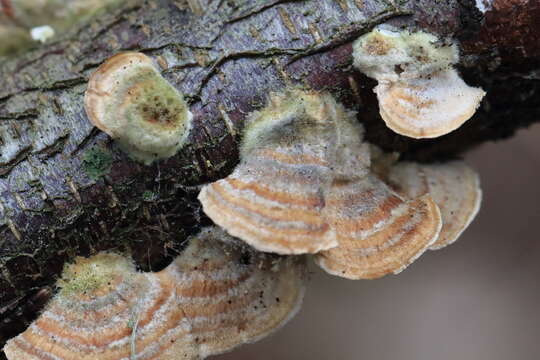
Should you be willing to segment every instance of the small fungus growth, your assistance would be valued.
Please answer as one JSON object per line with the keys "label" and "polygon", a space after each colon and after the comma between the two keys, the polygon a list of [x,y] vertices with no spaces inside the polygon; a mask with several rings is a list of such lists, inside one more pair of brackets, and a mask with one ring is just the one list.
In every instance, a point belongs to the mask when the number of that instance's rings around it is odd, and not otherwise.
{"label": "small fungus growth", "polygon": [[287,322],[300,307],[303,297],[306,272],[304,259],[297,257],[283,257],[258,253],[234,242],[219,228],[205,228],[199,235],[192,238],[183,253],[165,269],[156,273],[141,273],[136,271],[132,263],[123,256],[107,253],[101,253],[88,259],[78,258],[74,264],[67,266],[59,284],[60,290],[36,321],[23,333],[7,342],[4,350],[8,360],[43,360],[47,359],[78,360],[102,359],[115,360],[136,359],[175,360],[180,359],[193,360],[228,351],[239,345],[260,339]]}
{"label": "small fungus growth", "polygon": [[17,52],[25,51],[34,45],[36,41],[44,43],[59,35],[63,35],[84,24],[90,19],[105,12],[110,11],[127,2],[126,0],[0,0],[0,56],[10,56]]}
{"label": "small fungus growth", "polygon": [[47,42],[50,39],[54,37],[55,33],[54,29],[50,26],[48,25],[45,25],[41,26],[35,27],[30,30],[30,32],[32,39],[40,42],[43,43]]}
{"label": "small fungus growth", "polygon": [[292,90],[284,94],[272,95],[268,107],[249,117],[241,147],[241,162],[230,176],[204,187],[199,196],[204,211],[215,223],[259,250],[284,254],[316,253],[315,261],[329,273],[353,279],[379,277],[389,273],[398,273],[426,250],[437,238],[442,224],[439,209],[428,193],[413,199],[403,198],[375,175],[370,168],[370,146],[362,141],[363,129],[356,121],[353,113],[346,110],[328,94],[309,91]]}
{"label": "small fungus growth", "polygon": [[181,147],[185,145],[191,126],[192,115],[182,95],[161,76],[150,58],[140,53],[129,52],[116,55],[109,59],[103,64],[91,75],[85,97],[85,108],[90,121],[97,127],[111,136],[128,155],[137,160],[146,164],[151,164],[154,160],[168,158],[176,154]]}
{"label": "small fungus growth", "polygon": [[485,93],[482,89],[468,86],[461,78],[453,65],[459,61],[459,52],[456,43],[448,44],[443,43],[435,36],[421,31],[413,32],[382,28],[378,28],[360,37],[353,45],[354,66],[370,77],[376,79],[378,83],[374,90],[378,98],[381,116],[389,128],[400,134],[415,138],[432,138],[444,135],[458,128],[474,114]]}

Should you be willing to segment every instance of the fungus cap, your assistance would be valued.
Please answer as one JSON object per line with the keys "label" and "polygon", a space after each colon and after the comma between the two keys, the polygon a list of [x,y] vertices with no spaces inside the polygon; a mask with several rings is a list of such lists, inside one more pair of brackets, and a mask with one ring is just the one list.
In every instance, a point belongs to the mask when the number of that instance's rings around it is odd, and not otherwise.
{"label": "fungus cap", "polygon": [[307,274],[305,257],[287,257],[257,252],[236,239],[232,238],[224,231],[217,227],[210,227],[203,230],[175,262],[175,275],[182,285],[177,287],[177,293],[180,300],[180,306],[190,320],[192,328],[192,336],[197,337],[198,353],[203,358],[228,351],[239,345],[254,342],[268,335],[288,322],[299,310],[303,300]]}
{"label": "fungus cap", "polygon": [[406,78],[414,78],[447,69],[457,62],[459,58],[459,52],[456,43],[446,44],[442,43],[435,35],[420,31],[415,32],[403,31],[387,27],[379,27],[357,39],[353,45],[354,66],[369,76],[380,81],[395,81]]}
{"label": "fungus cap", "polygon": [[261,251],[296,254],[301,253],[316,253],[317,262],[332,274],[352,278],[374,278],[393,272],[398,272],[420,255],[435,240],[441,225],[439,210],[429,195],[407,202],[371,172],[370,146],[362,141],[363,129],[354,119],[351,113],[347,112],[326,93],[304,92],[295,90],[272,98],[269,106],[249,118],[242,147],[242,161],[230,176],[204,187],[199,196],[205,212],[216,223]]}
{"label": "fungus cap", "polygon": [[334,190],[327,199],[326,215],[338,235],[339,246],[319,253],[314,256],[315,262],[328,273],[350,279],[375,279],[391,273],[396,274],[402,271],[428,249],[438,237],[442,223],[439,209],[431,197],[427,195],[408,201],[404,200],[373,175],[371,175],[358,181],[350,181],[335,185]]}
{"label": "fungus cap", "polygon": [[40,41],[41,43],[45,43],[46,42],[55,36],[55,31],[51,26],[47,25],[42,26],[35,27],[30,30],[30,33],[33,40]]}
{"label": "fungus cap", "polygon": [[408,162],[399,163],[391,168],[387,176],[389,183],[401,194],[409,198],[414,198],[423,194],[429,193],[440,208],[443,224],[439,238],[429,249],[435,250],[442,248],[456,241],[462,233],[474,219],[480,208],[482,197],[479,176],[474,170],[461,161],[454,161],[446,163],[424,165]]}
{"label": "fungus cap", "polygon": [[154,160],[167,158],[173,156],[185,143],[191,127],[192,116],[182,95],[161,76],[150,58],[141,53],[131,52],[117,54],[110,58],[91,75],[85,95],[85,109],[90,120],[94,125],[117,141],[121,148],[133,158],[146,164],[150,164]]}
{"label": "fungus cap", "polygon": [[388,127],[399,134],[415,138],[431,138],[441,136],[458,128],[473,115],[485,94],[482,89],[468,86],[461,78],[453,66],[460,59],[456,43],[444,43],[434,35],[419,31],[415,32],[399,31],[394,28],[378,28],[358,38],[353,45],[354,66],[369,76],[377,80],[378,84],[374,90],[377,94],[381,116]]}
{"label": "fungus cap", "polygon": [[[4,349],[8,360],[60,359],[64,360],[123,359],[158,360],[197,359],[230,350],[236,346],[259,339],[287,322],[300,307],[304,295],[305,259],[294,257],[285,258],[257,253],[249,249],[235,246],[221,240],[227,236],[222,230],[207,228],[191,240],[184,252],[167,268],[157,273],[137,273],[127,259],[117,255],[98,255],[90,259],[80,260],[64,274],[66,284],[78,283],[67,291],[63,287],[40,316],[25,332],[8,342]],[[90,280],[89,287],[79,285]]]}
{"label": "fungus cap", "polygon": [[[248,119],[241,148],[241,161],[232,174],[226,178],[205,186],[199,196],[204,211],[214,222],[260,251],[288,254],[314,253],[337,246],[336,234],[320,214],[325,205],[324,194],[336,172],[345,167],[367,168],[369,163],[369,147],[360,142],[362,130],[349,113],[328,94],[309,91],[292,90],[280,95],[272,94],[268,107],[251,115]],[[338,164],[338,158],[343,160]]]}
{"label": "fungus cap", "polygon": [[466,121],[473,116],[485,93],[482,89],[468,86],[459,76],[454,68],[434,73],[427,77],[387,83],[379,83],[374,90],[377,94],[381,116],[389,128],[399,134],[414,138],[435,138],[446,134],[458,128]]}

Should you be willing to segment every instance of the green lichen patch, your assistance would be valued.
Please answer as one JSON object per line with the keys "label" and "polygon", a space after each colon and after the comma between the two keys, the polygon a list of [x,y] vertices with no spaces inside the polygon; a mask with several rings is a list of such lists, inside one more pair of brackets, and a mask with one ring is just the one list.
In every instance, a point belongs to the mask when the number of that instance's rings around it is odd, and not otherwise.
{"label": "green lichen patch", "polygon": [[151,202],[156,200],[158,196],[157,194],[152,191],[148,190],[147,190],[143,192],[142,197],[143,201],[147,202]]}
{"label": "green lichen patch", "polygon": [[111,168],[113,160],[111,154],[107,151],[101,148],[96,147],[89,150],[84,154],[83,159],[83,168],[86,174],[93,180],[97,180],[104,176],[108,174]]}

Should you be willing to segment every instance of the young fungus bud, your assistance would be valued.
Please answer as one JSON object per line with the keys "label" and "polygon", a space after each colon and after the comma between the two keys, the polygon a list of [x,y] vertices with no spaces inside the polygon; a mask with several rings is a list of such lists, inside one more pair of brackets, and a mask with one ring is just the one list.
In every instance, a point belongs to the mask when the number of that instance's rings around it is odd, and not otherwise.
{"label": "young fungus bud", "polygon": [[89,259],[78,259],[75,264],[67,267],[60,285],[61,289],[37,320],[23,333],[7,343],[4,350],[8,360],[46,360],[51,359],[74,360],[106,359],[110,360],[141,359],[155,360],[200,359],[229,350],[243,343],[255,341],[287,322],[300,307],[304,295],[305,263],[301,258],[285,258],[257,253],[252,250],[233,245],[227,235],[220,230],[207,228],[191,240],[184,252],[165,269],[157,273],[137,273],[130,261],[118,255],[100,254]]}
{"label": "young fungus bud", "polygon": [[204,187],[199,196],[204,211],[215,222],[260,251],[295,254],[304,253],[317,253],[315,260],[329,273],[353,279],[378,277],[401,270],[427,249],[438,236],[441,224],[439,209],[428,194],[407,202],[372,173],[370,167],[370,147],[362,141],[363,129],[355,120],[352,113],[347,111],[328,94],[293,90],[280,95],[273,95],[267,107],[249,117],[241,149],[241,162],[230,176]]}
{"label": "young fungus bud", "polygon": [[185,144],[191,125],[192,116],[182,95],[161,76],[149,57],[141,53],[127,52],[113,56],[103,64],[91,75],[85,95],[85,108],[91,122],[97,127],[112,137],[126,153],[136,160],[149,164],[155,160],[168,158],[176,154],[179,149]]}
{"label": "young fungus bud", "polygon": [[[21,28],[29,29],[44,26],[49,26],[50,30],[53,30],[53,34],[62,34],[70,30],[73,26],[83,24],[93,17],[103,13],[125,3],[125,0],[21,0],[0,0],[0,23],[1,21],[2,9],[13,23],[17,24]],[[42,35],[33,39],[42,39]]]}
{"label": "young fungus bud", "polygon": [[458,128],[474,114],[485,93],[482,89],[468,86],[461,78],[453,66],[459,59],[459,53],[456,44],[441,44],[436,36],[423,32],[396,31],[382,28],[378,28],[356,40],[353,46],[354,65],[368,76],[377,80],[378,84],[374,89],[379,101],[380,114],[387,126],[397,133],[414,138],[432,138],[444,135]]}

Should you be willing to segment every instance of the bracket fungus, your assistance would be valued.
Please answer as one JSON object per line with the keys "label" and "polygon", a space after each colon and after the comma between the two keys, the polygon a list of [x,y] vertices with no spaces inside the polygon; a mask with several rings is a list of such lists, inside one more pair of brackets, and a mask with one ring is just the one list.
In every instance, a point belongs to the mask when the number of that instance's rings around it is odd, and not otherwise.
{"label": "bracket fungus", "polygon": [[84,100],[86,112],[91,122],[97,127],[115,139],[123,150],[134,159],[144,163],[149,164],[157,159],[163,159],[173,156],[185,143],[191,127],[192,115],[181,93],[179,92],[163,78],[154,65],[151,59],[142,53],[128,52],[115,55],[102,64],[90,77]]}
{"label": "bracket fungus", "polygon": [[[339,230],[339,246],[329,250],[320,252],[314,256],[315,262],[328,273],[334,275],[350,279],[371,279],[378,278],[391,273],[398,274],[425,252],[438,238],[442,223],[439,209],[429,194],[410,201],[405,201],[389,190],[380,192],[376,188],[363,187],[358,184],[346,190],[361,191],[354,196],[343,194],[342,207],[336,217],[335,221]],[[343,206],[356,197],[358,204],[353,207]],[[372,196],[372,192],[379,192],[378,196],[366,202]],[[370,217],[369,221],[358,220],[367,215]]]}
{"label": "bracket fungus", "polygon": [[218,228],[207,228],[193,238],[180,256],[164,270],[156,273],[139,273],[125,256],[103,253],[88,259],[78,259],[75,264],[66,267],[60,290],[37,320],[23,333],[8,342],[4,349],[8,360],[69,359],[91,360],[116,359],[160,360],[199,359],[227,351],[240,344],[255,341],[287,322],[300,307],[304,295],[305,263],[302,257],[282,257],[255,252],[230,240],[222,242],[228,235]]}
{"label": "bracket fungus", "polygon": [[337,239],[334,231],[320,214],[324,207],[324,192],[332,182],[332,168],[339,143],[339,125],[347,125],[340,118],[348,118],[344,109],[340,107],[328,96],[296,90],[282,95],[272,95],[268,107],[248,117],[240,152],[241,162],[229,177],[204,187],[198,195],[205,213],[216,223],[224,228],[232,235],[240,238],[259,250],[287,254],[314,253],[337,246]]}
{"label": "bracket fungus", "polygon": [[217,224],[259,250],[285,254],[316,253],[315,261],[329,273],[350,278],[373,278],[400,271],[428,248],[437,237],[441,226],[439,209],[428,194],[411,200],[402,198],[370,171],[370,146],[362,141],[363,129],[353,116],[334,100],[329,94],[311,91],[291,90],[281,95],[272,95],[268,107],[249,116],[241,148],[241,162],[230,176],[204,187],[199,196],[204,212]]}
{"label": "bracket fungus", "polygon": [[461,234],[474,219],[480,208],[482,197],[479,176],[474,170],[461,161],[454,161],[440,164],[419,164],[408,162],[402,162],[391,167],[385,176],[389,184],[399,193],[408,198],[415,198],[429,193],[437,204],[441,212],[443,224],[439,238],[429,249],[435,250],[442,248],[456,241]]}
{"label": "bracket fungus", "polygon": [[413,32],[382,28],[378,28],[360,37],[353,45],[354,66],[370,77],[376,79],[378,83],[374,90],[378,98],[380,114],[387,126],[397,133],[414,138],[432,138],[444,135],[458,128],[473,115],[485,94],[482,89],[468,86],[461,78],[453,65],[459,61],[459,52],[456,43],[445,44],[435,36],[421,31]]}

